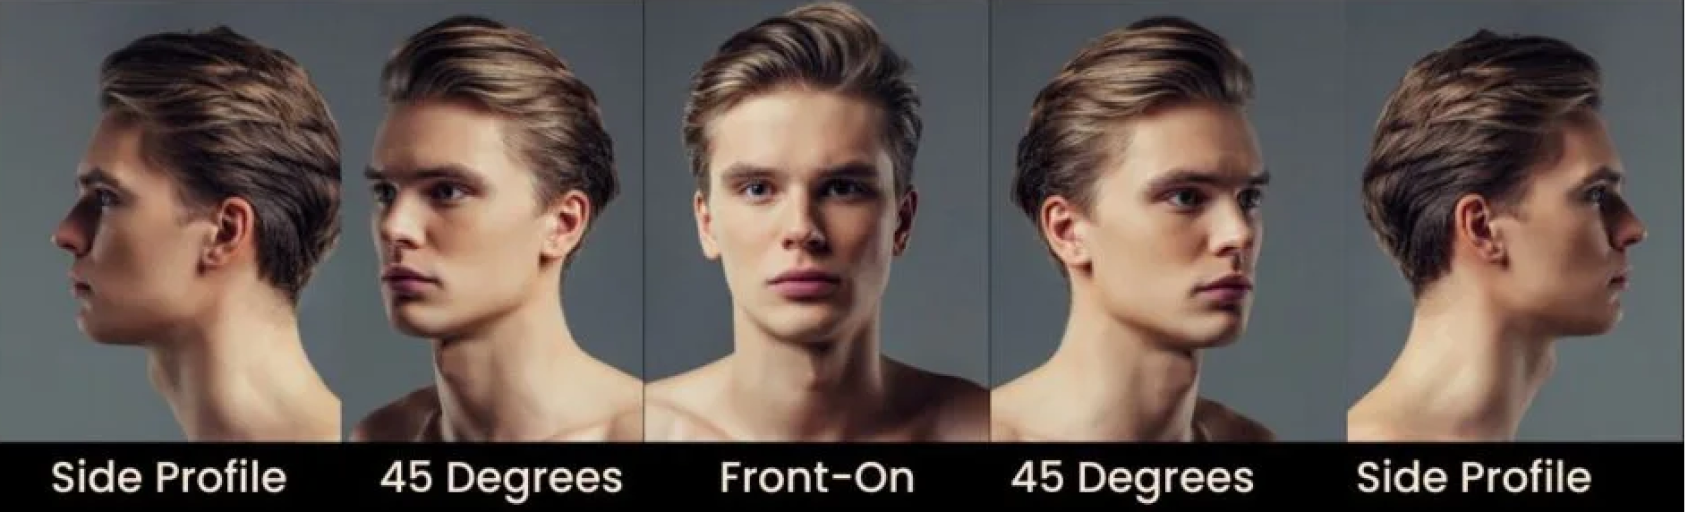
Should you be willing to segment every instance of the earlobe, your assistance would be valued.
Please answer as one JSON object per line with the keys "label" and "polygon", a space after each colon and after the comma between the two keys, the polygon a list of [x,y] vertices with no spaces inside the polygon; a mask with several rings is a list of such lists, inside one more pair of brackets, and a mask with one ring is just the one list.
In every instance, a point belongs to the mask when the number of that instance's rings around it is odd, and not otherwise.
{"label": "earlobe", "polygon": [[918,202],[917,190],[909,189],[900,200],[897,211],[897,223],[894,236],[894,256],[900,256],[905,252],[910,242],[910,235],[916,215]]}
{"label": "earlobe", "polygon": [[1066,266],[1083,267],[1089,264],[1089,255],[1086,245],[1086,225],[1082,220],[1074,205],[1061,196],[1053,196],[1044,201],[1039,216],[1039,223],[1044,238],[1055,256]]}
{"label": "earlobe", "polygon": [[703,254],[708,260],[716,260],[719,256],[719,252],[711,231],[711,215],[706,198],[702,191],[697,191],[693,197],[693,213],[695,218],[697,231]]}

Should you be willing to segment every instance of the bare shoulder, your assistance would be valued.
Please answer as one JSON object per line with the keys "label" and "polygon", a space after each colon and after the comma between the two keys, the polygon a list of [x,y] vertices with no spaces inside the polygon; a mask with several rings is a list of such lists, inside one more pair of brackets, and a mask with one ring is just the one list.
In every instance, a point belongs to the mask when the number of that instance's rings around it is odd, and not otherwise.
{"label": "bare shoulder", "polygon": [[1213,441],[1236,442],[1275,442],[1275,434],[1261,423],[1215,401],[1201,397],[1197,403],[1195,413],[1196,422],[1204,427]]}
{"label": "bare shoulder", "polygon": [[901,364],[905,376],[904,385],[911,400],[906,405],[914,410],[913,415],[927,418],[929,427],[928,436],[930,441],[947,442],[984,442],[990,439],[990,393],[986,388],[965,379],[933,372]]}
{"label": "bare shoulder", "polygon": [[363,418],[354,426],[349,441],[362,442],[413,441],[427,419],[438,406],[438,398],[436,390],[433,386],[426,386],[403,396],[373,411]]}
{"label": "bare shoulder", "polygon": [[646,441],[684,441],[725,440],[729,439],[724,430],[702,412],[708,410],[707,404],[720,385],[716,374],[722,370],[720,361],[699,368],[650,383],[646,389],[641,417],[643,436]]}

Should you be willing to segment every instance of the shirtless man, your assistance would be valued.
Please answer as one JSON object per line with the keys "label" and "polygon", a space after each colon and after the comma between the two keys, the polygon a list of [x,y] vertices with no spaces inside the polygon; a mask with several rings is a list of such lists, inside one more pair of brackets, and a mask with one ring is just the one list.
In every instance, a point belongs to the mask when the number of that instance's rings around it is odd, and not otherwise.
{"label": "shirtless man", "polygon": [[892,260],[906,249],[918,200],[910,179],[921,127],[916,93],[905,76],[909,66],[888,46],[868,19],[848,5],[824,3],[805,6],[762,22],[730,38],[697,74],[686,110],[683,133],[697,183],[694,211],[703,253],[721,262],[732,299],[734,352],[720,360],[653,384],[648,391],[650,440],[829,441],[980,441],[986,439],[987,392],[975,384],[908,366],[880,354],[881,303]]}
{"label": "shirtless man", "polygon": [[561,293],[564,270],[589,229],[618,191],[610,138],[601,121],[593,91],[533,35],[483,18],[453,17],[414,34],[388,61],[382,73],[382,93],[390,108],[378,134],[367,174],[376,203],[372,230],[383,261],[380,276],[388,317],[402,333],[432,340],[436,382],[371,413],[354,428],[353,440],[392,441],[641,441],[642,381],[593,358],[579,346],[565,317]]}
{"label": "shirtless man", "polygon": [[78,302],[78,328],[97,342],[144,347],[148,353],[150,377],[190,441],[340,441],[341,402],[319,376],[302,345],[296,314],[302,289],[339,238],[340,149],[336,124],[305,70],[288,56],[220,26],[210,31],[146,35],[107,57],[100,71],[101,118],[77,172],[78,198],[51,238],[72,256],[71,287]]}
{"label": "shirtless man", "polygon": [[1058,349],[1047,362],[993,391],[993,439],[1000,441],[1261,441],[1274,438],[1265,427],[1197,394],[1202,350],[1230,345],[1245,330],[1262,233],[1261,198],[1268,179],[1255,137],[1244,110],[1252,95],[1251,71],[1235,50],[1217,35],[1187,20],[1165,17],[1144,20],[1091,41],[1040,93],[1033,106],[1028,129],[1019,144],[1013,199],[1036,226],[1070,285],[1069,317]]}
{"label": "shirtless man", "polygon": [[1386,376],[1348,411],[1349,441],[1499,441],[1512,439],[1531,401],[1552,370],[1557,338],[1596,335],[1610,331],[1621,316],[1619,297],[1628,280],[1627,250],[1645,238],[1645,228],[1620,195],[1623,168],[1600,114],[1600,72],[1594,59],[1560,40],[1534,36],[1504,36],[1484,31],[1421,59],[1408,72],[1383,109],[1363,179],[1367,220],[1410,284],[1416,301],[1412,324],[1403,349]]}

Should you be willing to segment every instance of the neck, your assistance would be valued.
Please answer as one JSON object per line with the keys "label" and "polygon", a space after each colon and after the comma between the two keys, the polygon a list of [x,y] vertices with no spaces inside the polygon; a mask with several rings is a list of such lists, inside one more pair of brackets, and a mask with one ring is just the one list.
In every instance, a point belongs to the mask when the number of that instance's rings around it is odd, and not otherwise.
{"label": "neck", "polygon": [[[251,293],[229,294],[230,299],[216,301],[197,315],[195,323],[177,329],[149,345],[149,371],[154,388],[166,399],[189,441],[340,440],[340,403],[315,370],[304,350],[292,307],[269,290],[247,290]],[[274,297],[268,300],[251,300],[260,297]]]}
{"label": "neck", "polygon": [[1406,346],[1383,381],[1385,392],[1401,402],[1420,404],[1416,415],[1427,428],[1443,430],[1442,434],[1468,438],[1496,440],[1512,439],[1534,395],[1548,378],[1554,365],[1553,340],[1547,335],[1527,331],[1521,322],[1513,322],[1497,312],[1492,301],[1477,293],[1447,292],[1419,299]]}
{"label": "neck", "polygon": [[526,441],[549,438],[555,434],[564,414],[554,397],[562,381],[569,379],[577,366],[568,364],[585,357],[568,328],[559,290],[550,289],[522,303],[520,307],[467,333],[447,339],[434,340],[435,382],[440,404],[440,434],[448,441]]}
{"label": "neck", "polygon": [[1178,343],[1124,322],[1105,310],[1096,296],[1081,282],[1073,282],[1072,302],[1066,329],[1058,349],[1046,365],[1046,375],[1053,376],[1060,402],[1072,405],[1053,410],[1067,417],[1049,420],[1051,424],[1068,425],[1070,431],[1049,433],[1064,439],[1101,441],[1120,440],[1145,441],[1186,441],[1194,439],[1193,422],[1197,400],[1200,357],[1196,350],[1175,348]]}
{"label": "neck", "polygon": [[886,365],[879,352],[878,324],[875,317],[832,338],[793,340],[779,339],[759,328],[740,311],[734,314],[735,349],[729,363],[731,404],[737,416],[744,419],[754,438],[802,441],[834,441],[855,438],[874,427],[884,406],[887,386]]}

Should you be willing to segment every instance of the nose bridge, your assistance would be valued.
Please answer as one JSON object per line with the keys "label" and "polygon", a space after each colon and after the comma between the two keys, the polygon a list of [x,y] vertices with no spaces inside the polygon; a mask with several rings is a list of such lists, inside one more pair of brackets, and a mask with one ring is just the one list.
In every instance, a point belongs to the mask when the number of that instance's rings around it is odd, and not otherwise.
{"label": "nose bridge", "polygon": [[1254,242],[1257,230],[1252,218],[1237,200],[1220,201],[1220,206],[1213,212],[1215,216],[1212,239],[1215,252],[1249,249]]}
{"label": "nose bridge", "polygon": [[800,243],[814,238],[819,230],[818,213],[818,203],[807,192],[790,193],[781,206],[775,210],[785,240],[789,242]]}
{"label": "nose bridge", "polygon": [[396,194],[388,204],[383,207],[376,207],[376,225],[378,234],[382,242],[389,244],[402,241],[414,242],[417,235],[412,213],[408,209],[408,202],[404,198],[404,194]]}

